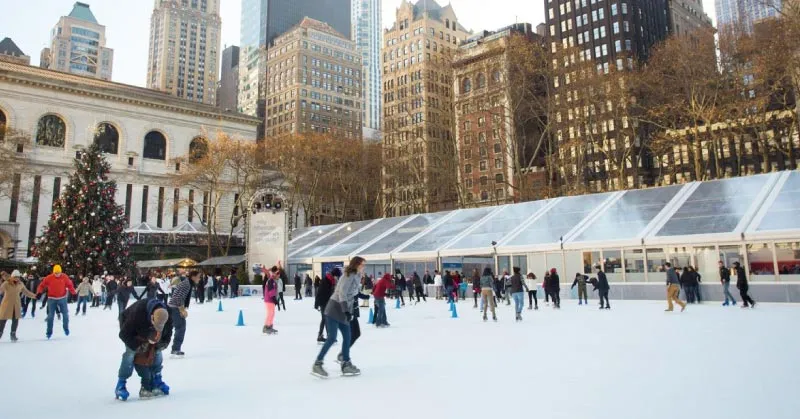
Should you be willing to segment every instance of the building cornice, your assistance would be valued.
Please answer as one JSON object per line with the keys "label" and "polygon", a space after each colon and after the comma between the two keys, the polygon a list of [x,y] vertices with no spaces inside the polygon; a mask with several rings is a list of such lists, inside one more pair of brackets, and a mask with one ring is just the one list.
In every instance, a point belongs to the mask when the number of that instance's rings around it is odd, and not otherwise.
{"label": "building cornice", "polygon": [[186,101],[158,91],[112,82],[18,64],[0,61],[0,81],[26,86],[51,90],[86,97],[188,115],[210,119],[215,119],[256,126],[262,121],[258,118],[240,114],[222,112],[212,106]]}

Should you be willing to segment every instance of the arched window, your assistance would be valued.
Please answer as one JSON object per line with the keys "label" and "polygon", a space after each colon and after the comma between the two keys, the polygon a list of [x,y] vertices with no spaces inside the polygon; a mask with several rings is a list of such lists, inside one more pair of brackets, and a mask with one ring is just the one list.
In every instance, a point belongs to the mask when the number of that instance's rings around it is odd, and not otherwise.
{"label": "arched window", "polygon": [[60,117],[50,114],[40,118],[37,125],[36,140],[36,144],[43,146],[63,148],[65,144],[66,134],[66,124]]}
{"label": "arched window", "polygon": [[5,114],[1,109],[0,111],[0,141],[4,141],[5,134],[7,126],[7,118]]}
{"label": "arched window", "polygon": [[477,88],[481,89],[482,88],[486,87],[486,79],[484,74],[483,73],[479,73],[479,74],[477,77]]}
{"label": "arched window", "polygon": [[191,142],[189,148],[189,162],[194,163],[203,159],[207,155],[208,151],[208,144],[206,139],[202,137],[195,137]]}
{"label": "arched window", "polygon": [[93,141],[99,145],[101,152],[109,154],[118,154],[119,134],[116,128],[112,124],[103,122],[99,124],[96,129]]}
{"label": "arched window", "polygon": [[166,139],[163,134],[157,131],[152,131],[147,133],[144,139],[143,159],[151,159],[166,160]]}
{"label": "arched window", "polygon": [[501,78],[501,74],[499,70],[495,70],[493,73],[492,78],[494,83],[500,82],[502,77]]}
{"label": "arched window", "polygon": [[465,78],[462,82],[462,93],[469,93],[471,90],[471,81],[469,78]]}

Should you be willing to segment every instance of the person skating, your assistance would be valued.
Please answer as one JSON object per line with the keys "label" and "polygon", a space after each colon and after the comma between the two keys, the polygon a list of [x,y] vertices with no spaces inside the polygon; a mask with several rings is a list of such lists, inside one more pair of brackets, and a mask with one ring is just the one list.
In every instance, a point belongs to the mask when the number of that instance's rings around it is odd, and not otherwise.
{"label": "person skating", "polygon": [[274,328],[274,320],[276,307],[279,303],[278,297],[280,284],[280,280],[279,271],[277,266],[273,266],[269,271],[265,273],[267,278],[262,285],[262,290],[263,300],[265,304],[266,312],[265,322],[261,333],[268,334],[275,334],[278,332]]}
{"label": "person skating", "polygon": [[742,308],[755,307],[756,303],[748,294],[749,289],[749,285],[744,268],[740,264],[737,260],[733,265],[737,277],[737,281],[736,285],[739,290],[742,301]]}
{"label": "person skating", "polygon": [[206,283],[205,274],[201,274],[200,278],[195,285],[195,297],[196,303],[200,304],[204,304],[205,300],[205,289]]}
{"label": "person skating", "polygon": [[483,307],[483,320],[487,322],[487,310],[491,309],[493,320],[497,322],[496,311],[496,300],[494,294],[494,286],[495,280],[491,268],[487,266],[484,269],[483,274],[480,279],[481,293],[481,303]]}
{"label": "person skating", "polygon": [[305,296],[308,297],[312,297],[313,295],[313,281],[310,276],[306,273],[304,282],[305,288]]}
{"label": "person skating", "polygon": [[400,269],[395,269],[395,289],[399,299],[401,300],[401,306],[405,306],[404,298],[403,293],[406,289],[406,280],[405,276],[401,273]]}
{"label": "person skating", "polygon": [[446,297],[448,304],[454,302],[453,298],[454,284],[454,280],[452,275],[450,271],[446,269],[443,279],[443,286]]}
{"label": "person skating", "polygon": [[[369,295],[359,292],[354,299],[352,311],[352,318],[349,323],[351,331],[350,348],[352,351],[352,347],[361,335],[360,325],[358,319],[360,316],[360,305],[359,301],[364,300],[368,301],[371,297]],[[343,360],[343,356],[341,352],[337,356],[337,363],[342,364]]]}
{"label": "person skating", "polygon": [[696,278],[693,274],[689,266],[685,266],[680,276],[679,280],[684,291],[685,296],[687,304],[694,304],[696,300],[696,287],[697,285]]}
{"label": "person skating", "polygon": [[679,289],[680,280],[675,270],[669,262],[668,262],[663,265],[667,268],[666,273],[667,297],[668,307],[665,311],[672,312],[674,307],[673,301],[681,307],[681,311],[684,311],[687,304],[680,300],[679,297],[680,287]]}
{"label": "person skating", "polygon": [[423,283],[422,279],[415,273],[414,273],[412,285],[416,295],[416,302],[419,303],[421,297],[423,302],[427,302],[426,297],[424,292]]}
{"label": "person skating", "polygon": [[408,292],[409,296],[409,304],[413,301],[415,293],[414,279],[417,275],[417,273],[413,272],[411,276],[406,278],[406,288]]}
{"label": "person skating", "polygon": [[509,289],[511,297],[514,301],[514,305],[516,314],[516,321],[522,321],[522,316],[521,314],[524,307],[524,291],[528,289],[528,288],[521,275],[521,269],[518,267],[513,267],[513,274],[510,278],[510,285]]}
{"label": "person skating", "polygon": [[510,281],[511,277],[506,269],[501,278],[503,283],[502,286],[504,299],[506,300],[506,305],[510,305],[512,299],[510,289],[511,285]]}
{"label": "person skating", "polygon": [[587,286],[587,282],[589,277],[585,275],[577,272],[571,288],[573,290],[577,284],[578,288],[578,295],[579,305],[586,304],[588,305]]}
{"label": "person skating", "polygon": [[175,287],[172,295],[169,300],[168,307],[170,316],[172,320],[171,325],[174,330],[174,338],[172,344],[171,356],[183,357],[185,354],[182,350],[182,345],[184,340],[186,329],[186,319],[188,316],[188,309],[191,298],[191,290],[201,281],[201,275],[199,271],[190,271],[188,279],[183,280]]}
{"label": "person skating", "polygon": [[[596,268],[597,272],[597,282],[595,288],[598,292],[600,303],[600,309],[610,309],[610,306],[608,298],[610,287],[607,277],[601,266],[597,264]],[[605,301],[605,308],[604,305],[604,299]]]}
{"label": "person skating", "polygon": [[3,297],[0,301],[0,339],[2,338],[7,321],[11,319],[11,325],[10,340],[15,343],[18,339],[16,333],[18,329],[19,320],[21,317],[21,311],[22,303],[20,295],[22,294],[29,298],[35,299],[36,295],[25,287],[21,280],[21,274],[18,270],[14,270],[8,279],[0,285],[0,297]]}
{"label": "person skating", "polygon": [[106,295],[105,304],[103,310],[111,310],[114,301],[116,296],[116,292],[118,287],[116,280],[112,276],[108,276],[107,281],[105,285],[106,291]]}
{"label": "person skating", "polygon": [[[22,314],[22,318],[25,318],[30,306],[31,312],[31,318],[35,318],[35,314],[37,303],[36,297],[31,298],[26,296],[23,301]],[[38,286],[41,282],[37,276],[31,273],[29,273],[27,277],[28,282],[25,287],[35,295]]]}
{"label": "person skating", "polygon": [[526,277],[525,282],[528,289],[529,306],[528,309],[531,310],[531,309],[538,310],[537,287],[535,274],[529,272]]}
{"label": "person skating", "polygon": [[166,295],[166,293],[161,287],[159,283],[155,277],[151,277],[150,280],[145,287],[143,294],[146,299],[159,299],[159,295]]}
{"label": "person skating", "polygon": [[443,288],[443,280],[442,276],[437,269],[436,271],[435,269],[434,280],[434,284],[436,300],[438,300],[442,299],[443,293],[442,286]]}
{"label": "person skating", "polygon": [[83,307],[83,315],[85,316],[86,312],[87,302],[89,298],[93,297],[93,293],[91,281],[88,277],[84,277],[82,281],[78,286],[76,290],[78,297],[78,301],[76,305],[75,315],[76,317],[79,313],[81,306]]}
{"label": "person skating", "polygon": [[546,271],[543,279],[542,286],[543,289],[545,294],[545,302],[546,306],[550,306],[550,293],[548,287],[550,275],[550,271]]}
{"label": "person skating", "polygon": [[92,288],[94,297],[93,298],[91,307],[99,307],[100,305],[102,296],[105,289],[103,282],[99,277],[100,276],[96,276],[92,282]]}
{"label": "person skating", "polygon": [[[320,312],[321,318],[318,334],[317,342],[322,343],[326,341],[326,337],[323,336],[323,331],[327,326],[324,312],[325,308],[328,303],[335,288],[336,281],[332,273],[328,272],[325,276],[325,280],[321,280],[316,295],[314,308]],[[331,334],[330,329],[326,333]]]}
{"label": "person skating", "polygon": [[375,304],[374,323],[377,328],[390,327],[387,319],[385,298],[388,289],[393,289],[394,287],[391,274],[385,273],[382,278],[377,281],[373,288],[374,306]]}
{"label": "person skating", "polygon": [[61,314],[64,334],[69,337],[69,312],[67,304],[67,294],[77,295],[70,279],[63,273],[60,265],[55,265],[51,274],[44,278],[37,289],[37,296],[42,293],[46,293],[48,299],[47,306],[47,326],[46,335],[47,339],[51,338],[53,331],[53,323],[57,307]]}
{"label": "person skating", "polygon": [[365,267],[365,259],[357,256],[350,260],[343,277],[339,281],[324,311],[329,332],[326,340],[320,351],[312,368],[312,374],[324,378],[329,377],[323,366],[324,358],[336,339],[337,331],[342,331],[342,354],[341,370],[343,375],[347,376],[360,375],[360,370],[352,364],[350,356],[351,331],[350,324],[352,316],[353,301],[359,292],[360,278]]}
{"label": "person skating", "polygon": [[731,305],[736,306],[736,300],[730,292],[731,273],[730,269],[725,266],[723,261],[719,261],[718,264],[719,267],[720,281],[723,288],[723,293],[725,298],[725,302],[721,305],[726,306]]}
{"label": "person skating", "polygon": [[117,291],[118,315],[121,316],[121,315],[127,307],[131,294],[137,301],[141,298],[136,292],[132,285],[132,281],[128,280],[124,280],[124,281],[119,287]]}
{"label": "person skating", "polygon": [[481,292],[480,278],[481,278],[480,274],[477,268],[475,268],[472,275],[471,282],[473,294],[474,304],[474,308],[478,308],[478,298]]}
{"label": "person skating", "polygon": [[495,304],[496,306],[498,303],[498,301],[502,302],[503,298],[504,281],[502,277],[495,276],[493,279],[494,296]]}
{"label": "person skating", "polygon": [[163,381],[162,374],[163,350],[169,346],[172,335],[172,319],[168,307],[161,301],[157,299],[139,300],[120,315],[120,328],[119,337],[125,347],[118,372],[118,380],[115,390],[115,397],[123,401],[128,400],[129,394],[125,384],[135,369],[141,380],[140,399],[146,399],[169,394],[171,388]]}
{"label": "person skating", "polygon": [[278,277],[275,279],[278,286],[278,293],[277,298],[280,305],[278,307],[279,311],[281,308],[285,311],[286,309],[284,295],[286,288],[286,284],[288,281],[288,277],[279,260],[277,266],[278,271],[277,273]]}
{"label": "person skating", "polygon": [[301,276],[297,272],[294,277],[294,281],[295,299],[293,300],[302,300],[303,296],[302,295],[302,281]]}
{"label": "person skating", "polygon": [[550,275],[548,279],[547,277],[548,282],[546,285],[555,309],[560,309],[560,279],[555,267],[550,270]]}

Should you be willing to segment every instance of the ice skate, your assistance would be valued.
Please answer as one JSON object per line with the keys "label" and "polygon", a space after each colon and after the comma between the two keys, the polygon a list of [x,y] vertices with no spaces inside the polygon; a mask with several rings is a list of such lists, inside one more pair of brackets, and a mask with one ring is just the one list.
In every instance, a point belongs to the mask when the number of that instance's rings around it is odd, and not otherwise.
{"label": "ice skate", "polygon": [[323,362],[321,361],[316,361],[313,366],[311,374],[320,378],[328,378],[328,374],[323,367]]}
{"label": "ice skate", "polygon": [[278,331],[271,326],[268,326],[267,329],[266,333],[269,335],[273,335],[278,333]]}
{"label": "ice skate", "polygon": [[115,399],[123,401],[127,400],[129,396],[129,393],[126,388],[126,380],[119,379],[115,389]]}
{"label": "ice skate", "polygon": [[494,313],[493,315],[493,321],[496,322],[497,322],[497,317]]}
{"label": "ice skate", "polygon": [[754,309],[756,304],[754,301],[751,305],[751,309],[752,307]]}
{"label": "ice skate", "polygon": [[346,361],[342,363],[342,375],[345,376],[355,376],[360,375],[360,370],[356,367],[349,361]]}
{"label": "ice skate", "polygon": [[727,301],[726,301],[721,305],[724,306],[729,306],[729,302]]}
{"label": "ice skate", "polygon": [[10,340],[13,342],[17,342],[18,340],[17,335],[16,337],[16,332],[11,332],[10,336]]}
{"label": "ice skate", "polygon": [[324,343],[326,340],[326,338],[321,335],[319,335],[317,339],[318,344],[324,344]]}
{"label": "ice skate", "polygon": [[686,305],[684,305],[683,307],[682,305],[681,312],[684,312],[686,309]]}
{"label": "ice skate", "polygon": [[484,314],[483,316],[483,320],[485,323],[488,319],[486,314]]}
{"label": "ice skate", "polygon": [[145,389],[146,388],[141,388],[139,394],[139,398],[142,399],[150,399],[156,397],[156,396],[153,392],[153,391]]}
{"label": "ice skate", "polygon": [[162,376],[160,374],[153,376],[153,380],[154,392],[156,391],[156,390],[160,392],[164,395],[169,395],[170,389],[170,387],[163,381]]}
{"label": "ice skate", "polygon": [[582,305],[583,305],[583,304],[582,300],[579,300],[579,306]]}
{"label": "ice skate", "polygon": [[70,333],[68,328],[64,328],[64,332],[65,336],[69,336]]}
{"label": "ice skate", "polygon": [[183,358],[185,355],[186,354],[182,351],[173,349],[171,352],[171,357],[174,358]]}
{"label": "ice skate", "polygon": [[338,364],[342,364],[344,362],[343,357],[343,356],[340,352],[337,356],[336,361]]}
{"label": "ice skate", "polygon": [[268,332],[268,328],[269,330],[268,326],[264,325],[262,328],[262,332],[263,334],[267,334]]}

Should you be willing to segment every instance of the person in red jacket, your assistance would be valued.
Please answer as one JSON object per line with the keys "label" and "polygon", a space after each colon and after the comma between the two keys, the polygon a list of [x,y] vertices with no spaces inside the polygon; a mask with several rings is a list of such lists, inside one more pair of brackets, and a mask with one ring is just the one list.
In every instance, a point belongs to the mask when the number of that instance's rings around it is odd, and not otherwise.
{"label": "person in red jacket", "polygon": [[47,326],[46,335],[47,339],[51,338],[53,331],[53,324],[56,308],[61,312],[64,332],[66,336],[69,336],[69,312],[67,304],[67,295],[68,291],[73,296],[77,294],[71,280],[63,273],[60,265],[55,265],[51,274],[44,278],[37,289],[37,297],[45,292],[48,298],[47,307]]}
{"label": "person in red jacket", "polygon": [[372,294],[375,300],[375,313],[374,320],[376,327],[382,328],[390,326],[389,325],[386,314],[386,307],[385,300],[387,289],[395,289],[391,274],[387,273],[374,285],[373,294]]}

